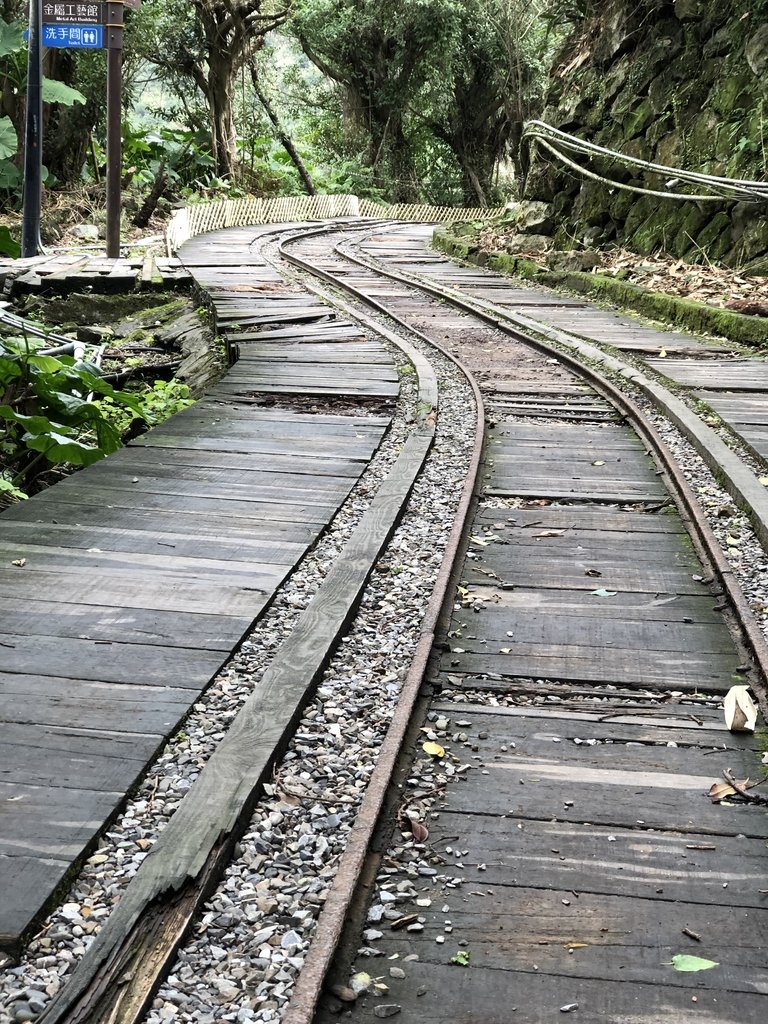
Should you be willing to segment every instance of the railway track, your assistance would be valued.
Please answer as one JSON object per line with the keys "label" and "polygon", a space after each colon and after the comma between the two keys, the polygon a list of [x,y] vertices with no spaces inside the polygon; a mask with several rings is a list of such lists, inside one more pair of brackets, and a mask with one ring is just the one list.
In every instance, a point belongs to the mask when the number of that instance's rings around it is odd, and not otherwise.
{"label": "railway track", "polygon": [[[705,423],[691,443],[678,432],[695,413],[672,394],[665,418],[652,409],[667,393],[657,378],[590,344],[606,322],[580,329],[581,303],[514,287],[493,275],[461,270],[425,247],[426,229],[350,223],[260,233],[252,248],[263,282],[280,293],[280,310],[252,331],[239,308],[250,287],[242,269],[222,270],[231,233],[197,241],[188,258],[217,304],[220,328],[241,351],[240,370],[216,391],[223,413],[309,399],[325,412],[340,400],[333,376],[359,359],[351,345],[376,333],[395,349],[404,395],[382,466],[353,493],[369,526],[331,540],[313,599],[297,587],[300,615],[277,658],[243,706],[219,751],[209,758],[151,853],[70,979],[46,994],[43,1021],[331,1020],[350,1012],[353,1019],[544,1021],[569,1011],[586,1021],[757,1020],[766,990],[766,816],[758,803],[714,805],[706,792],[726,769],[739,779],[760,777],[760,739],[724,729],[721,699],[734,683],[750,683],[766,709],[764,637],[737,580],[749,578],[750,531],[697,454],[714,433]],[[6,990],[10,1019],[21,1020],[55,953],[48,922]],[[720,472],[760,530],[762,490],[749,463],[732,455]],[[281,734],[262,727],[322,636],[323,647]],[[632,327],[631,353],[654,352],[659,340]],[[716,966],[693,972],[676,970],[690,954]],[[242,756],[259,734],[258,770]],[[348,734],[353,762],[334,760]],[[246,640],[246,659],[273,637]],[[715,511],[711,523],[701,511],[694,488]],[[724,524],[735,544],[717,542]]]}

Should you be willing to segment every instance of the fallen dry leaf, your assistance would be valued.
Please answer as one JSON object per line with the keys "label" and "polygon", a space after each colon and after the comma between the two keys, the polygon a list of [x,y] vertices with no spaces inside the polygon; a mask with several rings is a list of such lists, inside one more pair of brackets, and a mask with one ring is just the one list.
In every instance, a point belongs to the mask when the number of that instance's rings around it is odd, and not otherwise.
{"label": "fallen dry leaf", "polygon": [[708,792],[708,794],[713,803],[718,803],[730,796],[735,796],[737,791],[730,785],[726,783],[713,783],[713,784]]}
{"label": "fallen dry leaf", "polygon": [[431,756],[441,758],[445,756],[445,749],[438,743],[432,741],[428,741],[422,744],[422,750]]}
{"label": "fallen dry leaf", "polygon": [[426,842],[429,836],[429,830],[421,822],[415,821],[411,821],[411,832],[415,841],[419,843]]}

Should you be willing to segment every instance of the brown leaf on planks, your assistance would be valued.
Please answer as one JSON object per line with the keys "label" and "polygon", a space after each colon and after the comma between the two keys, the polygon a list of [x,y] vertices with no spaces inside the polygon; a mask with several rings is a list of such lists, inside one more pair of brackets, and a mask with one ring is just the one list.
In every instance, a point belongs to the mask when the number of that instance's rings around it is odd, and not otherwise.
{"label": "brown leaf on planks", "polygon": [[[735,796],[737,792],[734,787],[726,783],[713,783],[708,792],[708,794],[713,803],[719,803],[723,800],[731,796]],[[745,784],[750,780],[744,780]]]}

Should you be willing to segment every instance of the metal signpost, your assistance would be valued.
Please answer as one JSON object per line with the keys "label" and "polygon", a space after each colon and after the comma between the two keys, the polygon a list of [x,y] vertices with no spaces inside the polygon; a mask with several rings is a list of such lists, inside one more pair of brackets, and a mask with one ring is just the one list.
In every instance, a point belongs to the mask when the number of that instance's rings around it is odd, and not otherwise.
{"label": "metal signpost", "polygon": [[42,103],[41,36],[41,19],[40,0],[30,0],[28,61],[23,190],[23,208],[21,250],[22,257],[35,256],[39,250],[39,239],[41,196]]}
{"label": "metal signpost", "polygon": [[118,259],[120,251],[121,155],[121,76],[124,8],[138,9],[141,0],[98,0],[94,2],[55,2],[51,0],[31,0],[29,24],[29,51],[23,201],[22,256],[34,256],[39,250],[39,235],[41,190],[42,104],[41,94],[42,72],[42,46],[84,49],[107,48],[107,96],[106,255]]}

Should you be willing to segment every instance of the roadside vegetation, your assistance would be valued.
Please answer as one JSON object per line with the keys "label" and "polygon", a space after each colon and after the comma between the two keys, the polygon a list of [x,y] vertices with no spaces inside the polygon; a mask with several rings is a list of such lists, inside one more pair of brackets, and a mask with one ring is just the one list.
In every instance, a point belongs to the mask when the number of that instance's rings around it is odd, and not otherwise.
{"label": "roadside vegetation", "polygon": [[[521,123],[543,100],[549,56],[559,38],[546,14],[556,6],[548,0],[422,0],[404,4],[386,0],[296,0],[283,5],[264,0],[159,0],[127,15],[124,69],[123,177],[126,228],[150,229],[177,204],[247,195],[271,196],[310,193],[353,193],[374,199],[461,205],[497,205],[513,192]],[[57,245],[75,223],[86,222],[103,228],[105,65],[104,51],[46,50],[44,241]],[[22,0],[0,0],[0,195],[3,211],[0,248],[14,252],[20,198],[19,141],[23,134],[26,77],[25,6]]]}
{"label": "roadside vegetation", "polygon": [[[606,266],[605,250],[628,251],[629,265],[615,268],[619,280],[639,273],[632,254],[649,258],[660,249],[672,255],[668,277],[701,282],[690,264],[719,262],[746,274],[744,287],[722,298],[719,280],[712,284],[714,304],[755,302],[751,281],[768,273],[766,219],[746,203],[724,207],[631,194],[585,178],[530,148],[522,138],[525,121],[540,117],[574,134],[636,157],[720,175],[765,178],[768,146],[768,0],[701,5],[694,0],[566,0],[243,0],[153,0],[127,15],[123,72],[123,238],[141,247],[153,244],[174,207],[223,198],[351,193],[374,200],[479,207],[507,205],[509,213],[492,227],[469,226],[455,244],[546,264],[545,271],[588,273]],[[169,381],[144,380],[128,395],[104,381],[103,370],[73,357],[40,355],[40,342],[10,335],[0,342],[0,496],[33,493],[63,467],[86,464],[120,444],[121,437],[188,398]],[[45,52],[43,242],[50,247],[100,244],[105,223],[105,51],[50,49]],[[21,156],[27,61],[24,0],[0,0],[0,256],[17,257],[21,201]],[[610,159],[595,168],[634,187],[648,183]]]}

